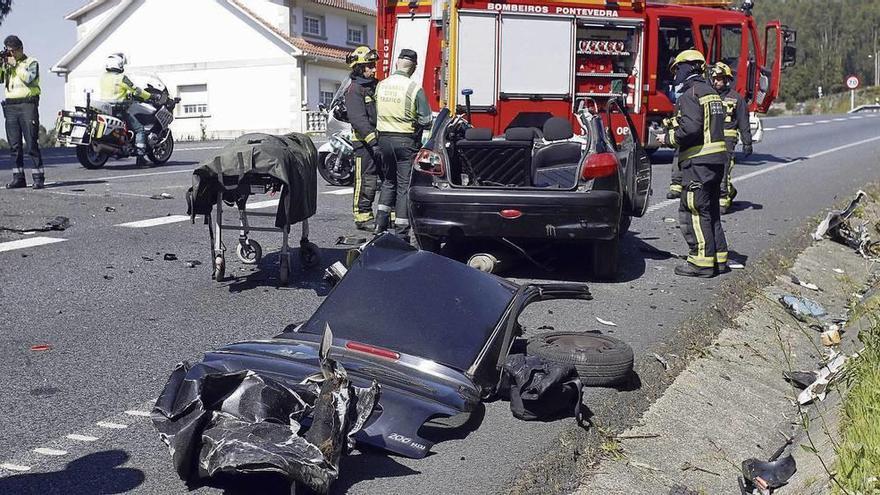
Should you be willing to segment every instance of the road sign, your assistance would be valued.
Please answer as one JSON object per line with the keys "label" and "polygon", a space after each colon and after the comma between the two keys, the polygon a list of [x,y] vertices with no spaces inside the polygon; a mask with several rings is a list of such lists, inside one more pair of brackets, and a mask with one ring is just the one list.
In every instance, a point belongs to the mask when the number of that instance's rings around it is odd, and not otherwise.
{"label": "road sign", "polygon": [[860,87],[861,81],[857,75],[851,75],[846,78],[845,83],[848,89],[854,90]]}

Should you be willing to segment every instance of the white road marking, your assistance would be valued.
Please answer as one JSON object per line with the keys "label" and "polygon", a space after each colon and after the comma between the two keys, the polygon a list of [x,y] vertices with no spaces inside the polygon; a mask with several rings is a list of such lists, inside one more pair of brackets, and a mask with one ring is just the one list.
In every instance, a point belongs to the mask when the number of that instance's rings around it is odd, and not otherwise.
{"label": "white road marking", "polygon": [[793,128],[796,126],[794,125],[781,125],[777,127],[780,129],[788,129]]}
{"label": "white road marking", "polygon": [[160,217],[151,219],[129,222],[115,225],[118,227],[137,228],[143,228],[174,223],[184,222],[191,219],[186,215],[169,215],[171,216]]}
{"label": "white road marking", "polygon": [[848,118],[855,120],[856,120],[864,118],[865,117],[859,116],[853,116]]}
{"label": "white road marking", "polygon": [[831,120],[819,120],[821,121],[816,121],[817,124],[824,124],[832,122]]}
{"label": "white road marking", "polygon": [[180,148],[174,150],[176,151],[191,151],[208,150],[212,150],[221,149],[224,147],[222,146],[208,146],[210,147],[206,147],[184,148]]}
{"label": "white road marking", "polygon": [[20,465],[8,463],[0,464],[0,468],[8,470],[22,472],[29,471],[31,468],[27,466]]}
{"label": "white road marking", "polygon": [[272,207],[278,205],[279,201],[277,198],[273,200],[269,200],[258,202],[252,203],[248,203],[246,206],[247,209],[256,209]]}
{"label": "white road marking", "polygon": [[833,118],[835,119],[831,119],[835,122],[840,122],[848,120],[845,118]]}
{"label": "white road marking", "polygon": [[815,124],[812,122],[805,122],[796,124],[798,126],[811,126]]}
{"label": "white road marking", "polygon": [[340,195],[346,195],[353,194],[354,189],[352,188],[345,188],[341,189],[328,191],[326,191],[321,194]]}
{"label": "white road marking", "polygon": [[102,181],[132,178],[144,177],[149,176],[164,175],[184,173],[192,173],[192,169],[187,169],[183,170],[178,170],[158,172],[153,172],[138,174],[133,174],[114,176],[110,176],[100,177],[89,179],[95,181]]}
{"label": "white road marking", "polygon": [[26,239],[22,239],[0,243],[0,252],[10,251],[20,249],[56,243],[68,240],[63,238],[39,237],[31,237]]}
{"label": "white road marking", "polygon": [[765,133],[767,131],[772,131],[777,129],[775,128],[766,128],[764,129]]}
{"label": "white road marking", "polygon": [[107,421],[100,421],[96,423],[96,425],[103,428],[114,429],[124,429],[128,427],[128,425]]}
{"label": "white road marking", "polygon": [[72,440],[86,442],[93,442],[98,440],[98,437],[91,436],[87,435],[75,434],[66,435],[66,438]]}
{"label": "white road marking", "polygon": [[[819,152],[815,153],[804,158],[785,163],[781,163],[734,178],[731,182],[737,183],[789,166],[794,165],[818,157],[845,149],[880,140],[880,136],[878,136]],[[651,206],[647,209],[647,213],[649,213],[680,203],[680,199],[674,199],[670,200],[666,200]]]}
{"label": "white road marking", "polygon": [[50,448],[44,448],[42,447],[40,448],[33,449],[34,452],[42,455],[53,456],[63,456],[68,454],[68,452],[63,450]]}
{"label": "white road marking", "polygon": [[131,416],[146,417],[150,417],[151,413],[146,411],[136,410],[128,410],[124,413]]}

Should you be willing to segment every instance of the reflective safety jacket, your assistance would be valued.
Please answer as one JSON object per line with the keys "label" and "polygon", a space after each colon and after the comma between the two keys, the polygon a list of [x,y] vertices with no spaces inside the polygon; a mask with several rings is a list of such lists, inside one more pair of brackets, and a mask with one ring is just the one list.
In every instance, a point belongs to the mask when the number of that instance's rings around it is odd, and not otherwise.
{"label": "reflective safety jacket", "polygon": [[405,72],[399,71],[378,83],[376,88],[377,110],[377,130],[381,133],[390,133],[414,135],[417,131],[420,132],[431,124],[431,113],[423,90],[416,81],[407,76]]}
{"label": "reflective safety jacket", "polygon": [[378,138],[376,129],[377,121],[377,109],[375,97],[376,80],[353,75],[351,83],[345,93],[345,104],[349,121],[352,127],[352,137],[354,141],[364,142],[370,146],[376,146]]}
{"label": "reflective safety jacket", "polygon": [[749,116],[745,100],[734,88],[730,87],[720,93],[726,111],[725,122],[725,137],[729,140],[734,140],[738,138],[745,145],[751,145],[752,141],[749,120]]}
{"label": "reflective safety jacket", "polygon": [[681,96],[677,99],[674,130],[666,135],[666,144],[678,148],[680,162],[695,160],[699,163],[714,164],[724,164],[727,159],[727,149],[724,136],[725,108],[721,98],[715,90],[702,77],[695,77],[685,81]]}
{"label": "reflective safety jacket", "polygon": [[99,100],[110,103],[121,103],[129,101],[132,99],[147,100],[151,97],[150,93],[135,86],[129,78],[122,73],[107,71],[101,76],[100,85]]}
{"label": "reflective safety jacket", "polygon": [[4,65],[0,72],[0,79],[4,83],[6,99],[19,99],[39,96],[41,93],[39,71],[39,63],[35,58],[29,57],[25,57],[12,66]]}

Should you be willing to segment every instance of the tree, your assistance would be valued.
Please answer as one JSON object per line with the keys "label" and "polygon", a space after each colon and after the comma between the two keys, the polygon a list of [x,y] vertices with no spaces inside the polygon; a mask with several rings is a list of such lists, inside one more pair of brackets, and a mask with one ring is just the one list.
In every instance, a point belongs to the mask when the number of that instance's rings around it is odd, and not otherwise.
{"label": "tree", "polygon": [[2,24],[3,19],[8,15],[12,7],[13,0],[0,0],[0,24]]}
{"label": "tree", "polygon": [[38,142],[40,148],[47,148],[56,147],[56,132],[54,128],[48,132],[44,126],[40,125],[39,131]]}

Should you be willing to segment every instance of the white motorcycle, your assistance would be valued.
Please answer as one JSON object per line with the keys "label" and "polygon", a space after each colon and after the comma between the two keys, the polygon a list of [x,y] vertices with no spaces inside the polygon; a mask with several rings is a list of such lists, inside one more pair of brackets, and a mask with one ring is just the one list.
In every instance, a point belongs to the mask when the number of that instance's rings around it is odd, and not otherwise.
{"label": "white motorcycle", "polygon": [[75,146],[78,160],[86,169],[97,169],[103,167],[109,158],[113,157],[119,159],[136,156],[135,133],[129,129],[124,117],[126,110],[134,115],[145,127],[146,139],[146,156],[155,164],[165,164],[170,158],[174,148],[174,140],[169,126],[174,119],[173,110],[181,98],[171,98],[166,87],[158,78],[152,77],[143,87],[151,96],[147,102],[136,102],[129,104],[114,104],[105,102],[91,101],[91,95],[87,94],[86,107],[77,107],[72,111],[62,110],[59,114],[56,126],[56,133],[61,146]]}
{"label": "white motorcycle", "polygon": [[[318,148],[319,157],[318,170],[321,176],[330,184],[336,186],[351,186],[354,181],[354,162],[353,155],[354,149],[351,139],[351,125],[339,119],[339,111],[340,105],[344,110],[343,97],[348,84],[343,84],[334,96],[330,109],[327,113],[326,135],[329,140]],[[321,111],[326,109],[321,105]]]}

